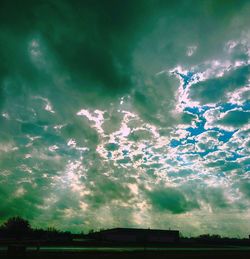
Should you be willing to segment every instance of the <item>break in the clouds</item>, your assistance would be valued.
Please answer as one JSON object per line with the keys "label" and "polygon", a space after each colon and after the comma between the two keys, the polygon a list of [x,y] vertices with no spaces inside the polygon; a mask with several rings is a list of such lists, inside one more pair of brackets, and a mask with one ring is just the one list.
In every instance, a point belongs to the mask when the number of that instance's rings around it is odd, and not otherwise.
{"label": "break in the clouds", "polygon": [[29,219],[34,226],[53,226],[74,231],[120,226],[180,229],[185,234],[215,233],[232,236],[249,234],[250,206],[250,134],[250,88],[249,84],[250,60],[249,1],[217,1],[129,1],[65,1],[13,1],[1,1],[0,12],[0,206],[0,222],[15,214]]}

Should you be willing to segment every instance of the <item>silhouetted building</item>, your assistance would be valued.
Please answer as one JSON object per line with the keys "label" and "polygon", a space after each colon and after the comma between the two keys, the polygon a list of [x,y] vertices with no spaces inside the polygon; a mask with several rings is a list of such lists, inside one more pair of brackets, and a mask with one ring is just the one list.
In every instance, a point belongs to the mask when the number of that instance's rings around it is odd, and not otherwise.
{"label": "silhouetted building", "polygon": [[144,243],[173,243],[178,242],[179,238],[179,231],[175,230],[165,230],[147,229],[125,228],[113,228],[115,229],[111,229],[105,230],[91,234],[92,237],[101,241],[119,242]]}

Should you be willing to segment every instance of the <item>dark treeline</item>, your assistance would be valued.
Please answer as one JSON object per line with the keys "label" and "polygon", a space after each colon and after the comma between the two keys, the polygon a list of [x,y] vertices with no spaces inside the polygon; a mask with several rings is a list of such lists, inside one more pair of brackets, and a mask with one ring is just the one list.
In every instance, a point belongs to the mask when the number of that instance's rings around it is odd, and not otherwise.
{"label": "dark treeline", "polygon": [[17,216],[18,217],[13,217],[9,219],[0,226],[0,238],[3,239],[9,238],[22,239],[27,238],[37,240],[68,240],[66,239],[70,240],[72,239],[72,235],[70,232],[66,232],[60,231],[54,228],[40,229],[42,228],[32,228],[29,222],[29,221]]}
{"label": "dark treeline", "polygon": [[[61,231],[54,228],[40,229],[42,228],[32,228],[29,221],[17,216],[9,219],[0,226],[0,241],[11,239],[20,240],[28,240],[38,242],[36,241],[42,242],[46,241],[53,242],[73,242],[76,240],[82,240],[82,244],[87,245],[92,245],[96,242],[97,245],[101,242],[96,239],[95,241],[95,233],[99,233],[92,230],[87,234],[82,233],[74,234],[68,231]],[[250,239],[221,237],[220,235],[215,235],[206,234],[195,237],[180,237],[179,243],[186,245],[199,244],[216,244],[220,245],[227,244],[244,244],[249,245]],[[88,240],[88,242],[85,241]]]}

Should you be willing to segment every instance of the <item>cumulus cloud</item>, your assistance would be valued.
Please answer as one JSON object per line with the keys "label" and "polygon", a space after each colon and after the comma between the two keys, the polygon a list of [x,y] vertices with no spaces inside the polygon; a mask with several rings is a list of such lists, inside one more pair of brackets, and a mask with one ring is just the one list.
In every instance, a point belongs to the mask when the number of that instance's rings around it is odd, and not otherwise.
{"label": "cumulus cloud", "polygon": [[243,126],[249,122],[250,118],[250,114],[249,112],[241,111],[232,111],[228,113],[218,122],[225,125],[227,125],[236,127],[240,127]]}

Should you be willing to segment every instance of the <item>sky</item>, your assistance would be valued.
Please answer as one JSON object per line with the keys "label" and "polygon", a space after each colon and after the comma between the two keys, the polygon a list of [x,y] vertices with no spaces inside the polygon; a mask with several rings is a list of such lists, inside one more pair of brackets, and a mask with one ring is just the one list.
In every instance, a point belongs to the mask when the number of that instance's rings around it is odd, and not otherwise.
{"label": "sky", "polygon": [[250,31],[250,2],[242,0],[186,0],[172,1],[150,0],[52,0],[1,0],[0,9],[0,223],[13,216],[20,216],[29,220],[34,227],[51,227],[76,232],[115,227],[134,227],[168,229],[179,229],[186,237],[208,233],[228,236],[247,237],[250,233]]}

